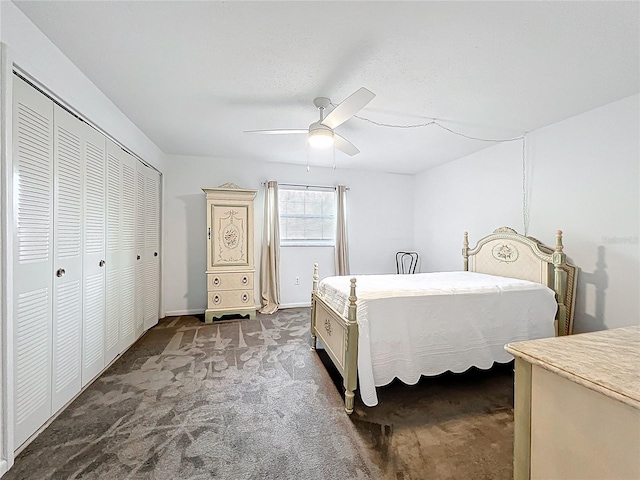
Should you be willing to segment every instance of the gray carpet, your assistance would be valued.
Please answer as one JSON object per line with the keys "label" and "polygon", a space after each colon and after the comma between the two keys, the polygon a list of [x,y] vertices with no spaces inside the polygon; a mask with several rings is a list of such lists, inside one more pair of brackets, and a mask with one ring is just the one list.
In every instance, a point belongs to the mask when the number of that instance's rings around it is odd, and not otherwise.
{"label": "gray carpet", "polygon": [[512,374],[510,366],[426,379],[411,387],[396,383],[379,389],[380,404],[374,408],[364,407],[356,396],[356,408],[351,418],[344,413],[339,381],[324,352],[315,353],[309,350],[309,309],[287,309],[270,316],[259,315],[257,320],[229,320],[206,326],[196,317],[168,317],[148,332],[21,453],[5,479],[213,479],[508,479],[512,477]]}

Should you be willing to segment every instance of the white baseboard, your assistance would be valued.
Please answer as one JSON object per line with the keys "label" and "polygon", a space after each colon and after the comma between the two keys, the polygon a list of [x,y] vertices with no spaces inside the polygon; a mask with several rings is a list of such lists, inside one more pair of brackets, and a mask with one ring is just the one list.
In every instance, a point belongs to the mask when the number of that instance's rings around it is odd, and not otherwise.
{"label": "white baseboard", "polygon": [[[189,310],[182,310],[166,311],[164,315],[168,317],[172,316],[193,315],[199,315],[204,314],[204,310],[200,309],[191,309]],[[280,304],[278,309],[298,308],[305,307],[310,308],[311,305],[310,302],[301,302],[303,303],[298,303]],[[262,307],[256,306],[257,311]]]}
{"label": "white baseboard", "polygon": [[310,308],[311,304],[310,302],[305,302],[301,303],[297,303],[281,304],[279,305],[279,309],[297,308],[306,307]]}
{"label": "white baseboard", "polygon": [[168,317],[171,316],[194,315],[204,314],[204,310],[202,309],[191,309],[189,310],[184,310],[166,311],[164,315]]}
{"label": "white baseboard", "polygon": [[8,464],[6,460],[2,460],[1,462],[0,460],[0,477],[4,475],[8,470]]}

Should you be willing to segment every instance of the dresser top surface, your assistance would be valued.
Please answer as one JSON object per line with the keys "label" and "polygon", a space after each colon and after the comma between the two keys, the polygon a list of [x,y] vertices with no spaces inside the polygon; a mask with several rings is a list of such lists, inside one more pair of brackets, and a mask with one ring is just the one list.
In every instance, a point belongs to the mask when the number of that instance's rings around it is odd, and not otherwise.
{"label": "dresser top surface", "polygon": [[519,342],[506,345],[505,349],[511,354],[539,367],[544,368],[586,387],[617,399],[640,410],[640,325],[609,330],[559,337]]}

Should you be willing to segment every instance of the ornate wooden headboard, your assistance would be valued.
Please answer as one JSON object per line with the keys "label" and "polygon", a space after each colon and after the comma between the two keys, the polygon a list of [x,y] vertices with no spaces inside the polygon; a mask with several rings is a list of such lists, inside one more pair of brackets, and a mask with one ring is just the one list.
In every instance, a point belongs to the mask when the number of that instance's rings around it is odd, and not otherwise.
{"label": "ornate wooden headboard", "polygon": [[577,267],[567,262],[563,251],[562,232],[557,230],[555,249],[550,248],[534,238],[521,235],[509,227],[500,227],[491,234],[479,240],[474,248],[469,249],[468,232],[464,232],[463,254],[465,270],[475,272],[533,281],[547,286],[555,291],[558,304],[558,310],[556,316],[556,335],[572,334],[575,302],[575,290],[577,279]]}

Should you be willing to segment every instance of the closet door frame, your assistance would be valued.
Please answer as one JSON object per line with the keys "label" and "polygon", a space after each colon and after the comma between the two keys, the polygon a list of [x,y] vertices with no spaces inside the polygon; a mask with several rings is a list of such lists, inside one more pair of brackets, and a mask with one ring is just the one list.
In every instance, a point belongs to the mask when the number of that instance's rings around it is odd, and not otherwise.
{"label": "closet door frame", "polygon": [[8,280],[13,278],[13,224],[14,220],[13,203],[13,128],[12,124],[13,84],[13,62],[9,50],[5,44],[0,43],[0,126],[0,198],[0,358],[0,475],[4,474],[14,463],[14,429],[13,422],[14,414],[13,395],[9,387],[13,385],[13,323],[7,320],[13,317],[13,282]]}

